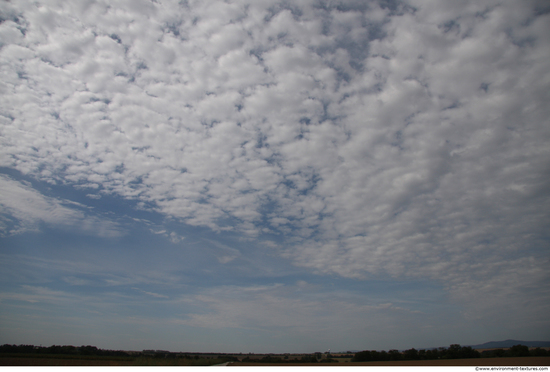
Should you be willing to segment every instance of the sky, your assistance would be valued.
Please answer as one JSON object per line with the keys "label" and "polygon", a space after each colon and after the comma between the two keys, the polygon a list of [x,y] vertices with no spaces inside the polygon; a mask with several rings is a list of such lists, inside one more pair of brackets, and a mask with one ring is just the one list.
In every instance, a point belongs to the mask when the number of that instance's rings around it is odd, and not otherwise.
{"label": "sky", "polygon": [[0,344],[92,345],[105,349],[132,350],[155,349],[190,352],[298,352],[405,349],[478,344],[494,340],[550,340],[550,44],[550,3],[542,0],[382,0],[378,1],[182,0],[13,0],[0,2]]}

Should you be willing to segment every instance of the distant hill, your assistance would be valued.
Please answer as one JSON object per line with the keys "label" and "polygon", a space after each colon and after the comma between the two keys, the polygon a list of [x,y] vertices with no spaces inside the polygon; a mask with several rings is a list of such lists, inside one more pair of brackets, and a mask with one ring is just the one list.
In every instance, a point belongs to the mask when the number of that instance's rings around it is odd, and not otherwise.
{"label": "distant hill", "polygon": [[530,347],[550,347],[550,341],[525,341],[508,339],[503,341],[492,341],[481,344],[475,345],[468,345],[475,349],[480,349],[501,348],[508,348],[518,344],[523,345]]}

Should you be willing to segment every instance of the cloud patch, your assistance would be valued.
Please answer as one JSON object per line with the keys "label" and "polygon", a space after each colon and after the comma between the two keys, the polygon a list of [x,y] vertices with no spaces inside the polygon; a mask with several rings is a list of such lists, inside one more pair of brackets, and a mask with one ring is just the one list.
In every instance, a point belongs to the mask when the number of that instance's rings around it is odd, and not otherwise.
{"label": "cloud patch", "polygon": [[[540,2],[465,1],[459,5],[445,1],[355,2],[341,4],[311,1],[293,5],[278,1],[242,2],[208,4],[170,1],[125,4],[99,1],[84,4],[27,2],[1,4],[5,21],[1,23],[0,164],[47,183],[94,189],[137,202],[142,209],[157,212],[191,227],[234,233],[247,242],[267,241],[271,251],[317,274],[367,280],[375,277],[434,281],[447,288],[453,299],[474,309],[479,307],[498,311],[504,299],[487,293],[507,293],[521,303],[536,302],[530,310],[515,306],[509,314],[528,314],[538,320],[549,304],[547,296],[533,298],[525,291],[547,281],[550,169],[549,13],[539,12]],[[27,185],[1,175],[0,182],[3,212],[0,227],[6,235],[38,229],[40,222],[113,238],[123,233],[117,225],[61,200],[42,196]],[[240,251],[212,241],[220,264],[227,264],[241,257]],[[184,238],[165,229],[154,230],[176,244]],[[521,277],[522,269],[534,274]]]}
{"label": "cloud patch", "polygon": [[88,211],[77,208],[82,206],[77,203],[45,196],[35,190],[29,185],[0,174],[0,204],[3,210],[3,220],[10,223],[10,228],[5,224],[2,233],[5,236],[31,231],[38,231],[41,224],[46,224],[52,227],[77,230],[85,234],[96,235],[103,237],[117,237],[125,234],[124,230],[118,223],[94,216]]}

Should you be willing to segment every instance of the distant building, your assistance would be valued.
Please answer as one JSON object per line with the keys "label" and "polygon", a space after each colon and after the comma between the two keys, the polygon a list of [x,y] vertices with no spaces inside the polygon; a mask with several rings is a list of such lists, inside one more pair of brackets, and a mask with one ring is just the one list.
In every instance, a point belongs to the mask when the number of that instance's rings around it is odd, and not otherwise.
{"label": "distant building", "polygon": [[160,350],[143,350],[143,354],[151,355],[160,354],[168,354],[172,353],[170,351]]}

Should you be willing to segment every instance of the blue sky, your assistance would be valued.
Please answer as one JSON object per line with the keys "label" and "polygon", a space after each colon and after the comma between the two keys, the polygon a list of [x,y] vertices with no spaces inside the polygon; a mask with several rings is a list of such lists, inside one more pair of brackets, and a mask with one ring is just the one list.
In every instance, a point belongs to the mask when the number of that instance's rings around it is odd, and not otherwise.
{"label": "blue sky", "polygon": [[89,344],[108,349],[241,352],[309,352],[331,350],[399,349],[481,343],[501,339],[550,339],[549,252],[550,160],[550,9],[544,1],[272,1],[20,1],[0,3],[0,344]]}

